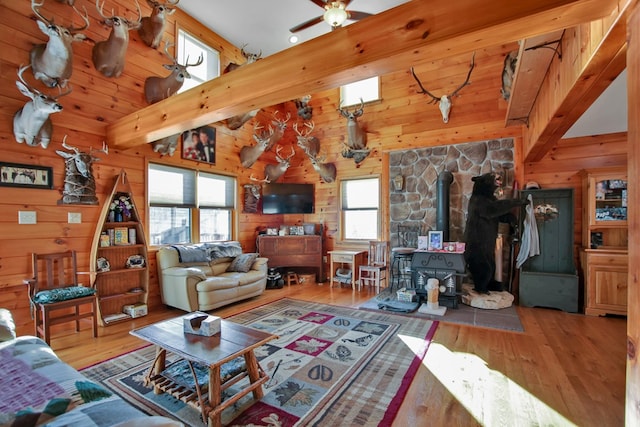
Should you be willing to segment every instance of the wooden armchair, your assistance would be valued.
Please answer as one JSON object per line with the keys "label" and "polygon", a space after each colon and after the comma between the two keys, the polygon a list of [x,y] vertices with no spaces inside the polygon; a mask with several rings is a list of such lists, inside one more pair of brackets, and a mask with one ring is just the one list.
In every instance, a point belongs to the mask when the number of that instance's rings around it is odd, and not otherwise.
{"label": "wooden armchair", "polygon": [[[76,332],[80,331],[80,319],[92,317],[93,336],[97,338],[97,301],[94,287],[79,286],[76,256],[76,251],[66,251],[68,252],[45,254],[32,254],[33,277],[24,281],[28,286],[28,291],[34,320],[35,334],[43,339],[46,343],[50,345],[51,333],[51,326],[72,321],[76,321]],[[80,311],[80,306],[88,306],[89,310]],[[51,315],[55,311],[61,311],[61,314]]]}
{"label": "wooden armchair", "polygon": [[377,294],[378,292],[379,294],[381,285],[384,282],[387,287],[387,280],[389,241],[370,241],[369,245],[368,260],[368,264],[359,266],[359,273],[358,290],[360,290],[363,285],[368,285],[375,286]]}

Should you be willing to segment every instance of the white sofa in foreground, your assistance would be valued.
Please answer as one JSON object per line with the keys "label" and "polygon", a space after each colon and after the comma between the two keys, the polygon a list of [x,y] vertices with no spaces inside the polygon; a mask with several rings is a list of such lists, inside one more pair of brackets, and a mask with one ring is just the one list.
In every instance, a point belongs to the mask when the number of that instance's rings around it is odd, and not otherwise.
{"label": "white sofa in foreground", "polygon": [[267,258],[261,258],[255,253],[243,253],[239,242],[229,242],[192,244],[188,245],[174,245],[161,248],[156,255],[162,303],[190,312],[211,310],[241,300],[261,295],[265,291],[267,275]]}

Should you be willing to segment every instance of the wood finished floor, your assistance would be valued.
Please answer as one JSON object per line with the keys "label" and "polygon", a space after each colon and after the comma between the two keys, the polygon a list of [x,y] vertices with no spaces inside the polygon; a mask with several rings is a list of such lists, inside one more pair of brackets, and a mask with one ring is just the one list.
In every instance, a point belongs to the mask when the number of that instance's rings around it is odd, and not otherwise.
{"label": "wood finished floor", "polygon": [[[526,332],[520,333],[472,327],[441,322],[423,364],[414,379],[393,426],[551,426],[566,425],[589,426],[624,426],[626,334],[626,318],[590,317],[579,314],[569,314],[554,310],[517,307]],[[179,309],[155,309],[146,317],[100,329],[98,339],[92,339],[88,324],[80,333],[73,333],[73,322],[65,329],[55,331],[52,346],[61,358],[76,368],[82,368],[142,346],[143,342],[129,334],[129,330],[163,319],[183,314]],[[225,317],[283,297],[287,297],[355,308],[374,294],[369,291],[354,292],[347,288],[330,287],[325,285],[296,285],[279,290],[268,290],[260,297],[215,310],[212,314]]]}

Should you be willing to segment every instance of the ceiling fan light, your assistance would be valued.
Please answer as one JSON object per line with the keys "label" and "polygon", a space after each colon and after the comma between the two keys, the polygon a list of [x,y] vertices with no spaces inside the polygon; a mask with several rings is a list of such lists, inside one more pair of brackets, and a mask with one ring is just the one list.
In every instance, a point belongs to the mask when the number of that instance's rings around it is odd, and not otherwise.
{"label": "ceiling fan light", "polygon": [[333,5],[333,6],[327,9],[323,16],[324,21],[328,24],[333,27],[339,27],[345,22],[348,17],[346,10],[342,7]]}

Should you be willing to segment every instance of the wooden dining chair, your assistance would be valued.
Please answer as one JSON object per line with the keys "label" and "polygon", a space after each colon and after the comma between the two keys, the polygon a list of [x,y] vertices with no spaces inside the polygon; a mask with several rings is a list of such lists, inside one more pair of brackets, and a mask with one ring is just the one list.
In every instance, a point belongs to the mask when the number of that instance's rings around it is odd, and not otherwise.
{"label": "wooden dining chair", "polygon": [[369,241],[368,261],[367,264],[359,266],[359,275],[358,288],[359,292],[363,285],[375,286],[376,290],[376,294],[380,292],[380,288],[383,282],[388,287],[387,273],[388,269],[388,263],[389,241]]}
{"label": "wooden dining chair", "polygon": [[[76,332],[80,332],[80,320],[84,318],[92,318],[93,337],[97,337],[97,301],[94,288],[80,285],[78,281],[76,251],[68,251],[59,253],[43,254],[32,253],[32,261],[33,277],[24,281],[28,286],[28,291],[34,320],[35,334],[43,339],[46,343],[50,344],[51,326],[72,321],[76,321]],[[52,312],[57,312],[54,316]]]}

